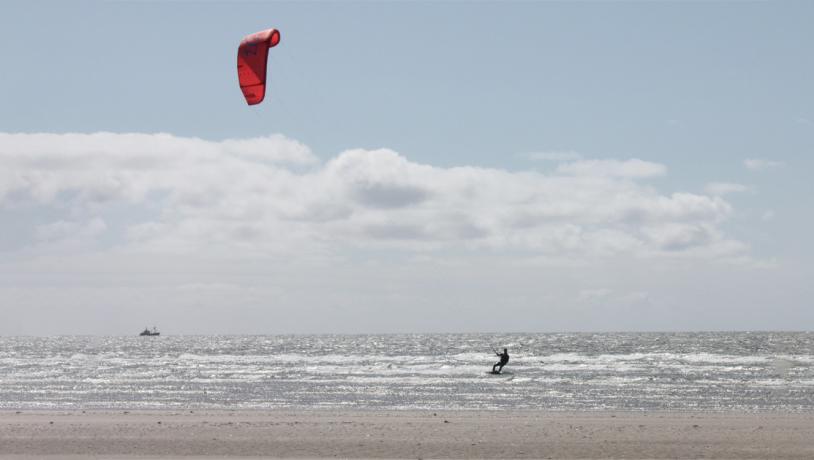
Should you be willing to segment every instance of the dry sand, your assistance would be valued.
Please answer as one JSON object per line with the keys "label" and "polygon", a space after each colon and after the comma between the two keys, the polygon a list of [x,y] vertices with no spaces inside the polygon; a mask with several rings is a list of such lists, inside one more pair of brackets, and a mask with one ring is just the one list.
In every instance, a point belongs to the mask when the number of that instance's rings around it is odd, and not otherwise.
{"label": "dry sand", "polygon": [[609,413],[561,413],[524,411],[510,412],[406,412],[324,411],[112,412],[70,412],[0,411],[0,458],[98,458],[261,457],[284,458],[679,458],[787,458],[814,459],[814,414]]}

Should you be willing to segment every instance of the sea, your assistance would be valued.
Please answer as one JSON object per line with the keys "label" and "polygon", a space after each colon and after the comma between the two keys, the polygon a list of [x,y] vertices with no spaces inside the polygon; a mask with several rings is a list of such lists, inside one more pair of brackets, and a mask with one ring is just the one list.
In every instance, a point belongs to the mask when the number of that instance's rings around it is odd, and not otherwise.
{"label": "sea", "polygon": [[[86,336],[38,337],[0,337],[0,410],[202,409],[229,410],[308,409],[399,410],[700,411],[768,411],[801,412],[814,410],[814,332],[700,332],[696,333],[563,333],[217,336],[102,337]],[[511,359],[500,376],[488,373],[497,359],[493,349],[508,348]]]}

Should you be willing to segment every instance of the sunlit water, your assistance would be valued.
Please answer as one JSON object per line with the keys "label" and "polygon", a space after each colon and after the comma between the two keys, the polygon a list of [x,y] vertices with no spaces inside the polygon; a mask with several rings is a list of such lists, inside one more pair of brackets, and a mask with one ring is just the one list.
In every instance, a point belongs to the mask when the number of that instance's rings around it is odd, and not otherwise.
{"label": "sunlit water", "polygon": [[[810,411],[814,408],[814,333],[636,333],[564,334],[441,334],[391,335],[86,337],[0,337],[0,409],[171,409],[175,408],[248,409],[297,408],[409,409],[684,410],[765,410]],[[487,374],[496,358],[489,347],[508,347],[512,358],[503,375]]]}

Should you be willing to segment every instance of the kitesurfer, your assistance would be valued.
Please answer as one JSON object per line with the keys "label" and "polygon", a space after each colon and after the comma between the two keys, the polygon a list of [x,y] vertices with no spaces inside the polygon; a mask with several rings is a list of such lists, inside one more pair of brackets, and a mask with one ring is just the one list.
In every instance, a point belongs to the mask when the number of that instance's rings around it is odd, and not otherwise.
{"label": "kitesurfer", "polygon": [[509,362],[509,356],[507,348],[503,348],[503,353],[495,353],[500,358],[499,362],[495,363],[493,367],[492,373],[498,374],[502,372],[502,368]]}

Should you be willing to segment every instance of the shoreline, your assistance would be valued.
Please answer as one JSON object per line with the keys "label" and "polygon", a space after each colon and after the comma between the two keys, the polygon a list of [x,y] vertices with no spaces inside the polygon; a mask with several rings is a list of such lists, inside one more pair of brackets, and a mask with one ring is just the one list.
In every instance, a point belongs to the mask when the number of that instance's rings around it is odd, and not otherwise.
{"label": "shoreline", "polygon": [[481,411],[322,410],[203,410],[189,409],[167,410],[56,410],[0,410],[0,458],[70,457],[75,458],[114,457],[125,458],[221,458],[254,457],[277,458],[677,458],[814,458],[814,412],[629,412],[625,411],[565,412],[523,410]]}
{"label": "shoreline", "polygon": [[387,414],[392,416],[403,415],[421,416],[434,413],[441,414],[467,414],[498,415],[502,414],[531,415],[545,414],[554,416],[561,415],[585,416],[596,415],[621,416],[625,415],[660,416],[738,416],[785,415],[814,416],[814,407],[796,410],[771,408],[750,410],[725,408],[719,410],[701,409],[696,410],[680,409],[671,410],[657,409],[566,409],[494,408],[487,409],[479,408],[471,409],[451,408],[443,409],[421,408],[394,408],[325,407],[305,408],[301,407],[243,408],[197,408],[193,407],[181,408],[104,408],[69,409],[64,408],[6,408],[0,409],[0,422],[7,416],[20,415],[91,415],[114,416],[119,414],[134,415],[213,415],[217,416],[229,414],[256,415],[288,415],[292,414],[315,415],[346,415],[351,414],[366,415]]}

